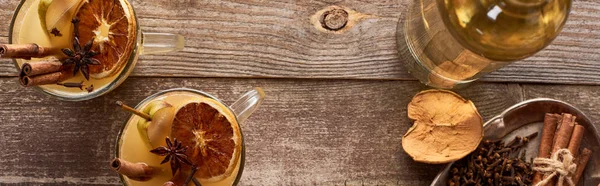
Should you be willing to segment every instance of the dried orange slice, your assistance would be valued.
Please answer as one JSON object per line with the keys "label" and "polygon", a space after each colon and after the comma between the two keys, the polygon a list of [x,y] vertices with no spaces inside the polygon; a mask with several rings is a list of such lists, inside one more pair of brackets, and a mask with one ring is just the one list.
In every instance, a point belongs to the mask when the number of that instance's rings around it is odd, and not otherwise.
{"label": "dried orange slice", "polygon": [[240,158],[241,148],[241,134],[234,116],[227,111],[225,106],[215,101],[203,101],[189,103],[178,110],[175,116],[172,126],[171,136],[181,141],[183,146],[189,147],[185,153],[188,157],[191,163],[198,167],[195,177],[201,182],[215,182],[220,181],[230,176],[235,169]]}
{"label": "dried orange slice", "polygon": [[98,79],[111,76],[120,71],[126,64],[136,44],[137,28],[132,6],[125,0],[86,0],[79,10],[77,16],[80,20],[78,31],[80,44],[83,45],[93,38],[94,42],[93,50],[100,53],[94,57],[100,61],[102,65],[93,65],[89,67],[91,77]]}

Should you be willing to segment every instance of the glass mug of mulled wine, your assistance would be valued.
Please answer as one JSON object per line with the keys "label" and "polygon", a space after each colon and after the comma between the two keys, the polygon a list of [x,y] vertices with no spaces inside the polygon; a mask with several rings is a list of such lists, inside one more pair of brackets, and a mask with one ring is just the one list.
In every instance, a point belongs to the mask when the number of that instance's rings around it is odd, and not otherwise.
{"label": "glass mug of mulled wine", "polygon": [[414,59],[406,59],[406,67],[413,76],[425,84],[437,88],[450,89],[460,87],[476,80],[487,73],[494,71],[512,62],[530,57],[550,44],[560,33],[567,19],[571,5],[571,0],[507,0],[487,1],[465,0],[414,0],[404,24],[398,24],[397,35],[400,52],[410,51]]}
{"label": "glass mug of mulled wine", "polygon": [[129,76],[137,61],[139,55],[171,52],[183,49],[184,45],[184,37],[174,34],[144,33],[140,30],[135,13],[131,4],[126,0],[22,0],[14,13],[10,28],[8,45],[0,45],[0,57],[7,58],[13,58],[16,66],[20,71],[19,78],[22,85],[26,87],[33,87],[48,95],[62,100],[75,101],[88,100],[105,94],[116,88]]}
{"label": "glass mug of mulled wine", "polygon": [[119,174],[124,185],[134,186],[139,185],[168,185],[167,183],[175,185],[189,185],[218,186],[226,186],[237,185],[243,170],[245,159],[245,147],[240,125],[256,110],[263,100],[265,95],[261,88],[256,88],[246,93],[231,105],[227,106],[217,98],[198,90],[183,88],[178,88],[159,92],[146,98],[134,108],[118,103],[123,108],[133,113],[124,126],[117,139],[115,158],[110,164],[111,168]]}

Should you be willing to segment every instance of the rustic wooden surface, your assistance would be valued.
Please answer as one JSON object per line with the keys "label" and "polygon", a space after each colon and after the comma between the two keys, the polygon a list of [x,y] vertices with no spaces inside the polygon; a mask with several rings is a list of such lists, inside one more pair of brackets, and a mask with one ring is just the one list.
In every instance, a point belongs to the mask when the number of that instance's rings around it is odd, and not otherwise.
{"label": "rustic wooden surface", "polygon": [[[395,36],[399,18],[404,18],[409,1],[354,0],[261,1],[133,0],[142,29],[151,32],[172,32],[184,35],[187,40],[186,49],[175,55],[143,56],[131,76],[123,85],[107,95],[93,100],[81,102],[63,102],[19,86],[15,77],[16,71],[10,60],[0,60],[0,147],[0,185],[119,185],[120,181],[115,173],[109,171],[108,161],[114,157],[115,139],[129,115],[115,108],[114,101],[119,100],[134,105],[149,95],[164,89],[182,87],[195,88],[215,95],[230,104],[241,94],[255,86],[263,87],[267,94],[264,104],[243,126],[247,150],[246,165],[240,185],[428,185],[442,167],[413,162],[401,148],[401,137],[412,124],[406,116],[406,106],[414,94],[427,88],[410,77],[403,65],[408,56],[398,54]],[[482,81],[457,92],[475,103],[486,120],[516,103],[529,98],[546,97],[567,101],[580,108],[596,121],[600,120],[600,85],[600,62],[600,0],[579,0],[574,2],[571,15],[563,32],[548,48],[531,58],[517,62],[485,77]],[[342,34],[335,34],[318,31],[310,23],[309,18],[316,12],[331,5],[342,6],[373,17],[364,20]],[[0,17],[9,18],[19,2],[15,0],[0,0]],[[8,26],[0,26],[0,43],[7,43]],[[9,25],[9,19],[0,19],[1,25]]]}
{"label": "rustic wooden surface", "polygon": [[[292,1],[249,1],[245,0],[229,1],[187,0],[133,0],[142,30],[149,32],[167,32],[181,34],[187,38],[185,50],[177,55],[143,56],[134,72],[133,76],[172,77],[247,77],[310,78],[375,79],[386,79],[403,80],[412,79],[405,69],[403,62],[409,55],[399,56],[397,50],[396,33],[398,22],[406,16],[410,0],[376,0],[360,1],[354,0],[342,1],[334,0],[318,1],[314,0]],[[573,3],[571,14],[563,31],[553,44],[533,57],[515,63],[485,77],[485,81],[508,82],[566,83],[573,84],[600,84],[600,61],[600,0],[578,0]],[[318,31],[310,22],[310,17],[318,11],[331,5],[338,5],[372,17],[359,22],[344,34],[335,34]],[[18,5],[18,0],[0,0],[0,15],[5,18],[0,20],[1,25],[9,25],[13,10]],[[7,59],[0,63],[0,75],[16,75],[16,71]],[[0,42],[7,42],[8,26],[0,26]]]}
{"label": "rustic wooden surface", "polygon": [[[130,79],[114,92],[94,100],[74,103],[57,101],[29,89],[20,88],[15,82],[15,78],[0,78],[0,101],[3,105],[0,115],[3,121],[0,133],[4,153],[0,153],[0,183],[20,183],[35,184],[46,183],[69,184],[119,184],[118,176],[108,169],[108,162],[114,155],[114,140],[129,114],[122,112],[112,104],[116,100],[122,100],[126,103],[134,104],[159,90],[180,87],[186,87],[203,90],[220,97],[227,103],[232,103],[239,95],[255,86],[263,87],[268,96],[263,105],[243,126],[247,148],[247,163],[241,181],[242,185],[310,185],[314,184],[337,185],[349,184],[426,185],[430,182],[441,167],[413,162],[401,149],[401,137],[411,124],[406,115],[406,106],[413,95],[426,87],[415,81],[325,80],[263,79],[197,78],[135,78]],[[600,119],[600,94],[595,86],[568,86],[491,83],[481,83],[457,92],[475,103],[486,120],[512,105],[527,98],[546,97],[564,100],[581,108],[595,121]]]}

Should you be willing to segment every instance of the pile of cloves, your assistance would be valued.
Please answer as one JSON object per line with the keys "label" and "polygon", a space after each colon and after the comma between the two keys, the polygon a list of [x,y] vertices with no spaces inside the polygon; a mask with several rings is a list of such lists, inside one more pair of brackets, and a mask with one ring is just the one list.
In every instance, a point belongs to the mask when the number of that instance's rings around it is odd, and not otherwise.
{"label": "pile of cloves", "polygon": [[521,150],[529,141],[536,137],[538,133],[537,132],[524,137],[517,136],[512,140],[506,143],[501,140],[493,141],[487,140],[483,141],[477,149],[469,155],[453,164],[451,168],[447,182],[448,186],[471,185],[479,186],[482,185],[507,186],[515,185],[520,186],[531,185],[534,171],[532,169],[532,158],[528,162],[525,157],[526,150]]}

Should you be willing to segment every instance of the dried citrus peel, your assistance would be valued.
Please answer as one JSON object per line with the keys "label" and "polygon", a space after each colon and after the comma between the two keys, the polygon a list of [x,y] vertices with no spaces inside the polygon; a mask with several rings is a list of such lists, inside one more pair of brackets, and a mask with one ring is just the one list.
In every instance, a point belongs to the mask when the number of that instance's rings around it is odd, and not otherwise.
{"label": "dried citrus peel", "polygon": [[191,102],[180,107],[176,113],[171,130],[171,136],[180,140],[184,146],[188,147],[187,151],[185,152],[191,163],[198,167],[195,177],[202,183],[208,183],[217,182],[227,178],[233,173],[240,159],[242,148],[242,138],[240,130],[234,115],[228,110],[226,106],[214,100],[207,99],[199,102]]}
{"label": "dried citrus peel", "polygon": [[408,117],[416,122],[414,124],[402,138],[402,145],[404,149],[415,161],[434,164],[446,163],[460,159],[476,149],[483,136],[483,121],[481,117],[473,103],[450,91],[442,90],[426,90],[417,94],[408,105]]}
{"label": "dried citrus peel", "polygon": [[90,40],[94,40],[93,50],[100,53],[93,57],[100,61],[101,65],[89,66],[90,76],[95,79],[100,79],[115,75],[123,69],[130,59],[136,46],[138,31],[133,9],[127,0],[86,0],[78,11],[76,15],[81,21],[79,25],[79,39],[82,44],[86,43]]}

